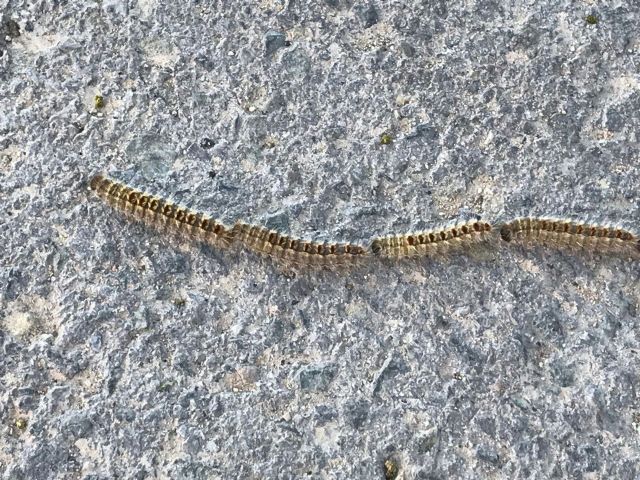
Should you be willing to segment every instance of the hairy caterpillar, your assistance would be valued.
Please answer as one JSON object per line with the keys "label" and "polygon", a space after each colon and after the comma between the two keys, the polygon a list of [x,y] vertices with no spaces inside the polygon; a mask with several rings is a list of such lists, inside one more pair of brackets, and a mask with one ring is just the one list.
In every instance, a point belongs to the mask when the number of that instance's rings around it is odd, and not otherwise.
{"label": "hairy caterpillar", "polygon": [[375,238],[371,245],[371,249],[374,254],[387,257],[404,257],[422,255],[431,255],[442,253],[450,248],[467,246],[475,242],[485,240],[492,229],[491,224],[480,221],[475,221],[421,232]]}
{"label": "hairy caterpillar", "polygon": [[[373,255],[393,258],[440,254],[453,247],[464,248],[476,242],[494,238],[492,224],[482,221],[475,221],[446,226],[422,232],[393,235],[375,238],[368,247],[353,243],[318,242],[296,238],[261,226],[248,224],[238,220],[232,229],[203,213],[186,208],[166,199],[143,192],[111,178],[104,174],[98,174],[91,179],[89,186],[98,195],[118,210],[152,225],[166,227],[204,242],[227,246],[236,241],[252,251],[276,258],[295,265],[341,265]],[[622,252],[640,254],[640,235],[617,226],[603,225],[569,219],[546,217],[520,217],[499,225],[500,236],[505,243],[517,240],[528,242],[538,242],[554,246],[586,248],[611,252]]]}
{"label": "hairy caterpillar", "polygon": [[506,242],[523,239],[536,241],[561,247],[575,247],[589,249],[608,250],[614,252],[619,252],[632,249],[640,253],[640,240],[638,235],[616,226],[592,224],[569,219],[545,217],[520,217],[500,226],[500,237]]}
{"label": "hairy caterpillar", "polygon": [[351,243],[322,243],[291,237],[263,227],[242,222],[237,222],[234,226],[232,232],[234,239],[242,243],[249,249],[255,252],[282,259],[293,264],[304,265],[334,265],[343,264],[367,256],[367,248]]}
{"label": "hairy caterpillar", "polygon": [[90,188],[115,208],[134,217],[142,220],[146,223],[169,228],[182,233],[186,233],[204,242],[211,243],[224,247],[229,245],[232,240],[231,231],[222,223],[200,212],[194,211],[164,199],[133,188],[123,183],[108,177],[103,174],[98,174],[91,179]]}

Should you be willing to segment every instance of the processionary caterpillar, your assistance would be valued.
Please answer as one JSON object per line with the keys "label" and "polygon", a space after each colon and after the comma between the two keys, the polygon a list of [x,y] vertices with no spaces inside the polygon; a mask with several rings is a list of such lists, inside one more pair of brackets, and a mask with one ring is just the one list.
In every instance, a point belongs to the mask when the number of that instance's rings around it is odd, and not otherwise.
{"label": "processionary caterpillar", "polygon": [[453,247],[463,247],[479,241],[485,240],[492,229],[490,223],[479,221],[475,221],[421,232],[381,237],[374,239],[371,245],[371,249],[374,254],[387,257],[402,257],[430,255],[440,254]]}
{"label": "processionary caterpillar", "polygon": [[[296,265],[318,265],[322,266],[341,265],[372,256],[397,258],[402,257],[439,255],[452,248],[465,248],[479,241],[494,239],[492,224],[482,221],[474,221],[447,226],[421,232],[386,236],[373,239],[369,247],[353,243],[320,242],[296,238],[261,226],[249,224],[239,221],[231,228],[203,213],[186,208],[166,199],[143,192],[99,173],[90,180],[90,188],[118,210],[152,225],[168,228],[201,241],[225,247],[236,241],[251,250]],[[521,217],[499,225],[500,238],[507,243],[515,240],[539,242],[553,246],[596,249],[611,252],[622,252],[640,254],[640,236],[618,226],[602,225],[568,219],[547,217]]]}
{"label": "processionary caterpillar", "polygon": [[270,229],[255,225],[251,225],[243,222],[237,222],[234,226],[232,232],[234,239],[241,242],[249,249],[255,252],[282,259],[293,264],[306,265],[342,265],[367,256],[368,250],[363,246],[352,243],[322,243],[291,237]]}
{"label": "processionary caterpillar", "polygon": [[231,230],[220,222],[200,212],[194,211],[164,199],[133,188],[121,182],[110,178],[103,174],[98,174],[91,179],[90,186],[98,195],[117,209],[149,224],[164,227],[193,236],[201,241],[223,247],[227,246],[232,242]]}
{"label": "processionary caterpillar", "polygon": [[531,240],[560,247],[575,247],[587,249],[604,249],[614,252],[633,251],[640,252],[640,240],[638,235],[616,226],[592,224],[569,219],[546,217],[521,217],[501,225],[500,230],[501,239],[509,243],[513,240]]}

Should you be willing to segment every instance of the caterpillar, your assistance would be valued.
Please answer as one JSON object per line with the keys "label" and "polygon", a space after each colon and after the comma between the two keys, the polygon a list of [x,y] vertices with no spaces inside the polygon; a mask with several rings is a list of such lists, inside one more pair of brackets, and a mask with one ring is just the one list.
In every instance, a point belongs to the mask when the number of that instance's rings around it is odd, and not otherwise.
{"label": "caterpillar", "polygon": [[352,243],[321,243],[292,237],[261,226],[248,224],[240,221],[233,226],[232,233],[234,239],[244,244],[250,251],[282,259],[286,262],[298,265],[321,265],[325,266],[345,264],[366,256],[368,252],[366,248],[360,245]]}
{"label": "caterpillar", "polygon": [[405,257],[423,255],[432,255],[444,252],[450,248],[468,246],[473,243],[487,239],[488,235],[492,230],[491,224],[481,221],[475,221],[421,232],[375,238],[371,244],[371,251],[376,255],[387,257]]}
{"label": "caterpillar", "polygon": [[220,222],[201,212],[195,211],[176,204],[170,201],[133,188],[123,183],[108,177],[102,173],[92,177],[89,187],[116,209],[152,225],[168,228],[172,230],[190,235],[205,243],[211,243],[221,247],[229,246],[232,240],[231,230]]}
{"label": "caterpillar", "polygon": [[[465,248],[479,241],[493,239],[493,225],[484,221],[474,221],[441,227],[426,231],[374,238],[367,247],[356,243],[319,242],[297,238],[260,226],[239,221],[231,228],[201,212],[192,210],[168,200],[136,189],[101,173],[91,178],[88,186],[100,197],[119,211],[151,225],[165,227],[204,242],[226,247],[235,242],[243,245],[248,249],[296,265],[341,265],[372,256],[389,257],[394,258],[441,254],[453,247]],[[520,217],[498,225],[500,237],[506,244],[513,241],[536,242],[562,247],[585,248],[612,252],[623,252],[640,254],[640,235],[617,226],[603,225],[563,218],[545,217]]]}
{"label": "caterpillar", "polygon": [[521,217],[500,225],[500,236],[503,241],[508,242],[515,240],[531,240],[562,247],[570,247],[617,252],[628,250],[634,250],[640,253],[640,237],[636,234],[616,226],[594,224],[568,219],[548,217]]}

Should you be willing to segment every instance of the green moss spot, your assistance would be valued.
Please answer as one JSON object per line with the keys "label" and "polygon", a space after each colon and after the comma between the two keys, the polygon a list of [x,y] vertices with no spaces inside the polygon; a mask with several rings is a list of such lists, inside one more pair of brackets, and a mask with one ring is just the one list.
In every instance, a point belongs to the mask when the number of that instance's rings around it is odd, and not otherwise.
{"label": "green moss spot", "polygon": [[15,425],[19,430],[24,431],[27,427],[28,423],[26,419],[24,418],[19,418],[15,420]]}
{"label": "green moss spot", "polygon": [[587,16],[585,20],[586,20],[587,24],[592,25],[596,25],[598,22],[599,21],[597,16],[592,14],[591,14]]}
{"label": "green moss spot", "polygon": [[380,139],[380,143],[383,145],[388,145],[392,143],[393,139],[390,134],[385,133],[381,135]]}
{"label": "green moss spot", "polygon": [[96,109],[100,109],[104,108],[105,104],[105,101],[102,95],[96,95],[94,99],[94,105]]}
{"label": "green moss spot", "polygon": [[391,459],[387,459],[384,463],[384,468],[385,480],[394,480],[397,478],[399,471],[397,463]]}
{"label": "green moss spot", "polygon": [[164,381],[159,384],[156,391],[161,392],[167,392],[171,390],[173,386],[174,385],[172,381]]}

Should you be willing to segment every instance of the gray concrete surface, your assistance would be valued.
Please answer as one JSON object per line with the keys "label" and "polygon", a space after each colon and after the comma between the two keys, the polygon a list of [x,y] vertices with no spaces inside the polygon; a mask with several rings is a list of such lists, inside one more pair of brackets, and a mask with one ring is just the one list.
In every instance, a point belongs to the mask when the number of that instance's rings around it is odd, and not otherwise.
{"label": "gray concrete surface", "polygon": [[0,479],[213,478],[288,479],[609,478],[631,479],[640,477],[639,265],[622,258],[534,249],[482,250],[441,260],[373,264],[345,271],[294,272],[243,252],[225,252],[181,242],[122,218],[88,192],[85,182],[98,171],[211,212],[230,222],[239,218],[271,225],[305,237],[357,239],[475,215],[490,219],[529,213],[590,216],[637,227],[640,177],[640,7],[635,1],[412,1],[294,0],[161,2],[157,0],[54,1],[0,0],[0,428]]}

